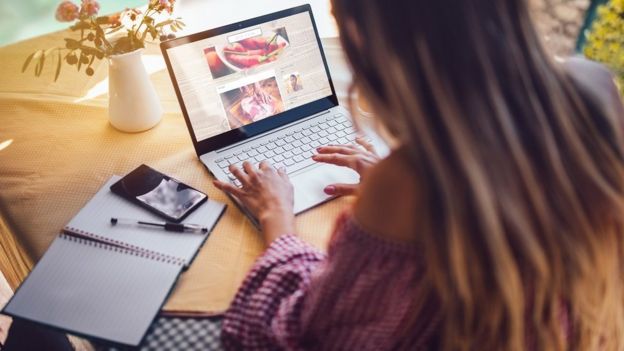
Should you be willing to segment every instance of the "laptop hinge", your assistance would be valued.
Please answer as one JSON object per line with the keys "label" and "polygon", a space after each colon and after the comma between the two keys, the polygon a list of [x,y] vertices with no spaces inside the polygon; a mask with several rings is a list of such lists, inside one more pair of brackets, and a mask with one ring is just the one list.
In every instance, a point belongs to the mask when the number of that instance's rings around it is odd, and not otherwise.
{"label": "laptop hinge", "polygon": [[241,141],[234,144],[229,145],[218,150],[216,150],[216,153],[220,153],[225,152],[238,147],[242,145],[258,139],[263,138],[267,136],[292,127],[301,123],[303,123],[311,119],[330,113],[331,109],[324,111],[296,121],[274,129],[265,132],[258,135]]}

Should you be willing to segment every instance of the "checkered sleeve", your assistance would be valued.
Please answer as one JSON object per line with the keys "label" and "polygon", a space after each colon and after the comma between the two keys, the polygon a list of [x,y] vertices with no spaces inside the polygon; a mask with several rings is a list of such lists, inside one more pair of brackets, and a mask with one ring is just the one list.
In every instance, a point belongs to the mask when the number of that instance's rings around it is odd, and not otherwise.
{"label": "checkered sleeve", "polygon": [[285,349],[298,349],[298,343],[301,333],[301,315],[303,303],[313,273],[325,258],[324,254],[293,235],[283,235],[271,244],[264,255],[259,258],[243,283],[224,318],[222,328],[222,339],[224,348],[234,350],[265,350],[274,349],[278,346]]}

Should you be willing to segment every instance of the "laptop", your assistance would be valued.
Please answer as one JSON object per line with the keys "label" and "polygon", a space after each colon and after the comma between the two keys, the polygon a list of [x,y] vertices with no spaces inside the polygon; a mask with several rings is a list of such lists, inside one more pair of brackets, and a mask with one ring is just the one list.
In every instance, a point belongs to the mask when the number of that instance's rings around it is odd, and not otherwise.
{"label": "laptop", "polygon": [[[358,183],[358,173],[344,167],[316,163],[311,158],[317,147],[325,145],[352,144],[356,136],[348,111],[339,105],[310,5],[304,5],[161,43],[161,49],[198,157],[215,178],[241,186],[228,168],[231,164],[240,165],[246,160],[255,164],[268,159],[276,168],[285,167],[294,186],[294,211],[298,214],[332,199],[322,191],[328,185],[334,183]],[[252,215],[233,197],[234,202],[257,224]]]}

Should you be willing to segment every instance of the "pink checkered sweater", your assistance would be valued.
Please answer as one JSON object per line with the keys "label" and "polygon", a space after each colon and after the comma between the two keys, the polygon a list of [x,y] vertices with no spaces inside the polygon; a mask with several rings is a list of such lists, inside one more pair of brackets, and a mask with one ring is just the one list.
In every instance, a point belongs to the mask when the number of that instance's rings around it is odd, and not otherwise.
{"label": "pink checkered sweater", "polygon": [[222,341],[227,350],[316,350],[320,349],[353,350],[426,349],[436,328],[437,303],[427,300],[423,285],[424,265],[416,247],[388,242],[367,233],[358,226],[349,215],[345,214],[339,219],[326,255],[292,235],[285,235],[273,242],[266,252],[255,264],[225,315],[222,327]]}

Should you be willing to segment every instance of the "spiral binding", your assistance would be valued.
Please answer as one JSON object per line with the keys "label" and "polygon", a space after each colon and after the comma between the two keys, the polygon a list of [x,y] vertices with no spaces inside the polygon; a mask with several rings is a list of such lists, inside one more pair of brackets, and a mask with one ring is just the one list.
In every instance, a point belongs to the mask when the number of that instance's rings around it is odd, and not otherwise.
{"label": "spiral binding", "polygon": [[65,227],[63,231],[60,235],[60,238],[81,244],[110,250],[124,254],[131,255],[169,264],[172,264],[182,266],[185,264],[185,260],[172,256],[163,254],[153,251],[144,249],[137,246],[125,243],[120,241],[107,238],[71,227]]}

